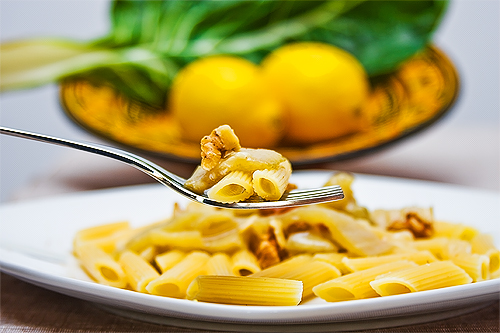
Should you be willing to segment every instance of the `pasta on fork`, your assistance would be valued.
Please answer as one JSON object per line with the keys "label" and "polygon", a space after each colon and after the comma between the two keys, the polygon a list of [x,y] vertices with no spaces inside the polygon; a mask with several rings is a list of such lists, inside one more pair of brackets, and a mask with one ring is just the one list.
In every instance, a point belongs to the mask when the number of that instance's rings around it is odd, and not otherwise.
{"label": "pasta on fork", "polygon": [[217,201],[230,203],[244,201],[255,195],[265,200],[279,200],[287,189],[294,188],[288,183],[292,172],[291,163],[280,154],[272,150],[262,149],[242,148],[236,135],[229,125],[223,125],[213,130],[211,134],[202,138],[201,143],[201,164],[196,169],[193,174],[185,183],[185,187],[200,194],[207,190],[208,197]]}

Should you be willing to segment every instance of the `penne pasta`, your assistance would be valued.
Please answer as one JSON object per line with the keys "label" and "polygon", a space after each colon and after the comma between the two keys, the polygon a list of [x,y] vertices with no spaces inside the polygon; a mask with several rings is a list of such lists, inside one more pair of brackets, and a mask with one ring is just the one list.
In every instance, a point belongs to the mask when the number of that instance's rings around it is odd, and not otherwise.
{"label": "penne pasta", "polygon": [[425,251],[410,252],[388,255],[370,257],[356,258],[348,258],[346,257],[342,259],[342,264],[346,267],[352,272],[359,271],[389,263],[396,261],[405,260],[414,262],[419,265],[437,261],[435,257],[430,251],[424,250]]}
{"label": "penne pasta", "polygon": [[472,279],[463,269],[454,264],[450,261],[439,261],[416,267],[400,270],[386,274],[377,278],[369,284],[380,296],[385,296],[413,292],[428,290],[471,283]]}
{"label": "penne pasta", "polygon": [[78,247],[78,255],[81,264],[93,279],[102,284],[119,288],[125,288],[127,284],[127,277],[121,266],[113,259],[111,255],[105,252],[100,248],[92,244],[83,245]]}
{"label": "penne pasta", "polygon": [[477,234],[478,234],[478,230],[472,227],[462,224],[453,223],[442,221],[434,221],[434,237],[444,237],[464,240],[469,241]]}
{"label": "penne pasta", "polygon": [[306,253],[302,255],[298,255],[285,260],[275,265],[249,275],[255,277],[268,277],[279,278],[286,274],[290,271],[294,269],[312,261],[312,257]]}
{"label": "penne pasta", "polygon": [[190,205],[187,210],[181,212],[177,214],[170,222],[159,229],[166,232],[170,232],[192,230],[196,230],[196,226],[200,222],[198,221],[214,211],[211,209],[203,209],[197,205]]}
{"label": "penne pasta", "polygon": [[250,250],[244,249],[233,254],[232,259],[232,271],[233,275],[244,276],[252,274],[257,272],[261,270],[260,265],[259,267],[258,261],[254,254]]}
{"label": "penne pasta", "polygon": [[166,219],[161,221],[160,221],[147,225],[134,229],[124,232],[126,233],[117,238],[114,251],[115,255],[117,255],[125,250],[129,250],[136,253],[140,253],[141,252],[148,247],[155,244],[152,244],[149,236],[151,231],[160,228],[170,221],[172,219]]}
{"label": "penne pasta", "polygon": [[258,277],[238,276],[198,276],[190,285],[187,292],[187,298],[193,300],[208,302],[241,305],[268,306],[295,306],[301,301],[302,295],[302,282],[294,280]]}
{"label": "penne pasta", "polygon": [[489,249],[483,254],[489,257],[489,268],[491,275],[494,275],[500,272],[500,251],[497,249]]}
{"label": "penne pasta", "polygon": [[299,256],[291,259],[283,264],[279,264],[249,276],[256,277],[269,277],[302,281],[303,285],[303,300],[313,295],[312,289],[317,285],[341,276],[341,272],[334,266],[324,261],[315,261],[309,256]]}
{"label": "penne pasta", "polygon": [[133,290],[140,292],[146,292],[146,287],[150,281],[158,277],[160,275],[151,264],[143,259],[142,257],[130,251],[125,251],[120,255],[119,259],[119,263],[123,269],[127,277],[129,284]]}
{"label": "penne pasta", "polygon": [[328,263],[320,261],[312,261],[301,266],[285,274],[282,278],[286,279],[290,279],[302,281],[303,285],[303,299],[306,299],[314,295],[312,289],[316,286],[327,281],[340,277],[342,274],[339,269],[332,265]]}
{"label": "penne pasta", "polygon": [[150,294],[178,298],[184,298],[186,295],[186,291],[189,285],[197,276],[206,274],[206,264],[210,257],[207,253],[199,251],[193,251],[185,256],[182,260],[173,267],[149,282],[145,288]]}
{"label": "penne pasta", "polygon": [[75,234],[74,240],[80,242],[85,242],[109,236],[117,232],[130,229],[130,225],[128,221],[121,221],[123,222],[118,222],[101,225],[96,226],[80,230]]}
{"label": "penne pasta", "polygon": [[203,249],[203,242],[202,237],[200,232],[195,230],[177,231],[154,230],[149,233],[149,242],[157,246],[166,246],[179,249],[186,250]]}
{"label": "penne pasta", "polygon": [[192,224],[192,230],[196,230],[200,232],[203,237],[213,237],[226,234],[227,233],[237,231],[239,224],[236,220],[235,216],[229,212],[218,210],[214,210],[206,213],[202,216],[197,219],[195,223]]}
{"label": "penne pasta", "polygon": [[207,275],[218,275],[229,276],[234,275],[233,268],[230,257],[225,253],[220,252],[215,254],[211,256],[206,265],[206,269]]}
{"label": "penne pasta", "polygon": [[487,251],[491,249],[495,249],[494,241],[492,236],[487,234],[481,233],[477,233],[470,241],[471,245],[471,249],[473,253],[483,254],[487,252]]}
{"label": "penne pasta", "polygon": [[452,258],[453,263],[461,268],[472,278],[473,282],[475,282],[490,279],[489,258],[487,255],[471,254],[461,254],[463,255],[458,255]]}
{"label": "penne pasta", "polygon": [[397,261],[394,262],[345,275],[318,285],[312,289],[315,295],[329,302],[335,302],[348,300],[370,298],[379,296],[375,290],[371,287],[370,282],[374,280],[377,276],[411,267],[418,267],[418,265],[409,261]]}
{"label": "penne pasta", "polygon": [[139,253],[141,252],[148,247],[155,244],[151,242],[150,235],[149,231],[144,233],[139,233],[135,235],[132,239],[124,244],[123,248],[117,248],[116,250],[117,252],[121,252],[125,250],[127,250],[131,251],[135,253]]}
{"label": "penne pasta", "polygon": [[344,253],[317,253],[313,255],[313,260],[322,261],[326,262],[336,267],[341,271],[342,275],[346,274],[351,272],[351,270],[344,265],[342,261],[342,260],[348,256]]}
{"label": "penne pasta", "polygon": [[419,239],[412,243],[413,248],[420,251],[424,251],[426,250],[432,253],[438,260],[443,260],[446,255],[448,243],[449,243],[449,239],[442,237],[435,237],[437,238]]}
{"label": "penne pasta", "polygon": [[471,249],[473,253],[488,255],[490,263],[489,269],[491,274],[497,273],[500,269],[500,251],[496,248],[494,244],[493,237],[490,235],[482,233],[478,233],[470,241],[471,245]]}
{"label": "penne pasta", "polygon": [[450,239],[446,246],[442,249],[442,260],[448,260],[460,255],[464,255],[471,254],[472,250],[471,251],[472,248],[470,243],[466,241],[458,239]]}
{"label": "penne pasta", "polygon": [[160,270],[163,273],[168,270],[175,266],[178,263],[186,256],[186,253],[182,251],[176,250],[171,250],[166,252],[165,252],[156,256],[154,260],[154,261],[156,265]]}
{"label": "penne pasta", "polygon": [[112,253],[116,249],[116,245],[120,239],[131,235],[131,230],[129,222],[116,222],[92,227],[78,231],[73,240],[73,249],[78,253],[78,248],[87,244],[91,243],[100,248],[107,253]]}
{"label": "penne pasta", "polygon": [[230,203],[243,201],[249,198],[254,192],[252,181],[252,176],[248,173],[240,171],[232,171],[225,176],[219,181],[207,192],[207,196],[212,199],[222,202]]}
{"label": "penne pasta", "polygon": [[289,179],[292,172],[291,164],[287,161],[283,161],[277,169],[266,169],[254,171],[252,175],[252,182],[253,190],[261,197],[266,200],[277,200],[281,198],[287,188]]}
{"label": "penne pasta", "polygon": [[139,254],[144,260],[151,263],[152,262],[153,262],[155,255],[156,257],[157,251],[157,250],[155,246],[149,246],[141,251]]}
{"label": "penne pasta", "polygon": [[414,241],[414,247],[419,250],[427,250],[431,252],[437,259],[442,260],[448,260],[458,255],[470,254],[472,250],[471,244],[466,241],[458,239],[451,239],[443,237],[438,237],[434,238],[419,240]]}

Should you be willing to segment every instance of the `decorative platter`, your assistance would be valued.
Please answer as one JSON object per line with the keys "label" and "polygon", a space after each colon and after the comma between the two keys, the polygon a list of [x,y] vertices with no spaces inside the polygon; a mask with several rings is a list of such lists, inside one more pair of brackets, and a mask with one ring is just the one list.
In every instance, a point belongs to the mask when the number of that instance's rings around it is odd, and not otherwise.
{"label": "decorative platter", "polygon": [[[113,221],[128,220],[134,226],[140,226],[168,217],[172,212],[174,203],[186,204],[186,200],[157,184],[108,190],[92,191],[38,200],[0,204],[1,225],[0,244],[0,269],[4,272],[31,283],[51,290],[95,303],[107,311],[145,321],[177,326],[224,331],[237,331],[254,332],[263,331],[290,332],[353,331],[362,329],[399,326],[427,322],[456,316],[477,310],[497,300],[500,287],[500,279],[489,280],[470,284],[414,293],[368,299],[330,303],[315,298],[298,306],[267,307],[263,306],[241,306],[205,303],[144,294],[97,284],[89,279],[79,267],[71,253],[73,235],[80,229]],[[399,208],[411,205],[433,207],[437,219],[466,224],[493,235],[498,246],[498,222],[500,218],[500,210],[491,208],[498,206],[499,194],[493,191],[479,190],[429,182],[357,174],[353,188],[358,202],[370,209],[381,208]],[[321,171],[295,172],[292,181],[300,186],[318,186],[327,180],[331,172]]]}
{"label": "decorative platter", "polygon": [[[282,143],[275,147],[258,147],[273,149],[281,153],[296,166],[329,161],[336,161],[356,157],[370,153],[418,133],[444,116],[456,101],[459,91],[459,76],[453,64],[444,53],[434,46],[429,46],[422,52],[402,64],[398,70],[389,75],[372,79],[372,92],[366,107],[370,124],[361,131],[335,139],[301,146],[293,146]],[[170,114],[164,110],[155,110],[128,99],[105,83],[97,85],[81,79],[63,81],[60,90],[60,100],[65,113],[77,124],[86,130],[103,139],[136,151],[165,159],[197,164],[200,159],[199,142],[190,142],[183,139],[177,124]]]}

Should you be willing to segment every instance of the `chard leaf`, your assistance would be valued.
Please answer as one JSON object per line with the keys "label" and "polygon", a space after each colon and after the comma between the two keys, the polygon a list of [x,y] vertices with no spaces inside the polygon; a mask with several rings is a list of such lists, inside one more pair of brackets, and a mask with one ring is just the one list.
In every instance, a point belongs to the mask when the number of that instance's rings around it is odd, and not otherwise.
{"label": "chard leaf", "polygon": [[106,37],[87,43],[47,39],[31,40],[1,45],[0,90],[26,88],[71,77],[83,77],[96,82],[103,79],[132,98],[155,107],[163,107],[172,80],[179,69],[194,60],[208,55],[229,54],[244,57],[257,63],[271,51],[289,42],[298,41],[316,41],[336,45],[350,52],[357,57],[371,76],[389,72],[405,60],[423,48],[429,41],[447,7],[448,0],[406,1],[374,1],[336,0],[308,1],[242,0],[222,1],[212,0],[196,1],[166,0],[150,1],[114,0],[111,12],[112,29]]}
{"label": "chard leaf", "polygon": [[75,73],[86,70],[87,68],[102,64],[121,62],[119,55],[114,52],[107,50],[94,49],[84,44],[71,41],[61,40],[36,39],[17,42],[4,43],[0,45],[1,60],[0,65],[0,71],[1,75],[0,86],[0,90],[11,89],[15,89],[35,86],[58,80],[70,73]]}
{"label": "chard leaf", "polygon": [[303,35],[300,40],[315,40],[327,42],[349,51],[358,58],[370,76],[382,74],[392,71],[402,62],[424,48],[431,40],[432,36],[440,21],[448,5],[448,1],[368,1],[339,17],[331,21],[315,30]]}

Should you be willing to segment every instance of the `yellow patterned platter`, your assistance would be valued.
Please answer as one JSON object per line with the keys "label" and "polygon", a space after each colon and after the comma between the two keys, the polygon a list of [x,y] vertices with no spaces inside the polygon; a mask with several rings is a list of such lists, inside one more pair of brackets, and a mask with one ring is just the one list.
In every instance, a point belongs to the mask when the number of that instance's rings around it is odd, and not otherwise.
{"label": "yellow patterned platter", "polygon": [[[276,149],[297,166],[329,161],[336,161],[360,156],[373,152],[417,133],[441,119],[450,109],[457,99],[459,90],[459,76],[453,64],[444,53],[434,46],[430,46],[401,65],[399,69],[390,75],[376,78],[372,81],[372,91],[367,107],[369,118],[369,125],[364,130],[343,137],[301,146],[291,146],[284,143],[275,147],[260,147]],[[130,149],[165,159],[197,164],[200,159],[199,143],[184,141],[176,122],[167,111],[150,109],[134,101],[128,99],[105,83],[98,85],[82,80],[66,80],[61,84],[60,95],[62,105],[67,115],[77,124],[97,136]]]}

